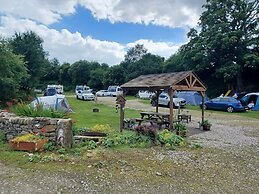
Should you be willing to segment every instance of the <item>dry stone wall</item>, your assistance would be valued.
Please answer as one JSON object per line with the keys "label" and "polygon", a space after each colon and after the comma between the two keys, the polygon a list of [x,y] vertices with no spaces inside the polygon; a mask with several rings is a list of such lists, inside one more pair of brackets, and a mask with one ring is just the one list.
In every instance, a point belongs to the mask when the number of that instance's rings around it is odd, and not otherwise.
{"label": "dry stone wall", "polygon": [[15,116],[14,114],[6,112],[0,112],[0,132],[2,132],[6,135],[6,139],[9,140],[19,135],[30,133],[40,134],[46,137],[49,141],[53,142],[57,145],[61,145],[62,147],[69,148],[72,146],[73,140],[72,127],[72,123],[71,119],[48,118],[42,117],[35,117],[37,118],[29,117],[25,117]]}

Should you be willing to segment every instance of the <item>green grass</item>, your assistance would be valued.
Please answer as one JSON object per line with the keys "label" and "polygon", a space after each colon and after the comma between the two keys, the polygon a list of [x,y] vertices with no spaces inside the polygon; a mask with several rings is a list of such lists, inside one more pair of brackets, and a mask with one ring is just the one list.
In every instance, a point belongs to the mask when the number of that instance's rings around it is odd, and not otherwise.
{"label": "green grass", "polygon": [[[116,111],[115,107],[109,106],[102,104],[97,103],[93,101],[87,101],[77,100],[76,98],[72,97],[67,97],[68,100],[70,105],[75,113],[71,113],[71,118],[76,121],[75,125],[80,128],[85,127],[89,128],[97,124],[108,124],[112,127],[116,129],[119,129],[120,121],[119,119],[120,113],[116,113]],[[125,109],[125,118],[131,118],[140,117],[140,111],[129,109]],[[100,112],[93,112],[93,108],[98,108]]]}

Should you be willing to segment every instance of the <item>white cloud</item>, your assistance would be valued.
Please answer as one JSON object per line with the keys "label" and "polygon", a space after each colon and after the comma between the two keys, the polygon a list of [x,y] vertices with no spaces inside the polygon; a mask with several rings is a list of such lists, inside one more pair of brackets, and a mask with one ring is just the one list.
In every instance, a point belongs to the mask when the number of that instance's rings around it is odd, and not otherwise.
{"label": "white cloud", "polygon": [[78,60],[85,59],[89,61],[97,61],[101,63],[106,63],[111,65],[116,64],[123,60],[125,53],[124,46],[120,44],[115,42],[102,41],[89,37],[91,36],[84,37],[78,32],[72,33],[65,29],[58,31],[54,29],[50,29],[43,25],[38,25],[35,22],[28,19],[16,19],[12,17],[2,16],[0,19],[1,23],[0,28],[0,34],[5,37],[8,37],[16,32],[23,32],[31,30],[38,34],[44,41],[43,45],[45,50],[49,52],[50,58],[56,57],[58,59],[62,62],[68,62],[72,63]]}
{"label": "white cloud", "polygon": [[71,14],[75,12],[75,7],[78,3],[77,0],[24,0],[1,0],[0,3],[0,12],[17,17],[24,18],[28,18],[44,24],[46,25],[54,23],[60,20],[62,16],[62,15],[66,15]]}
{"label": "white cloud", "polygon": [[112,23],[117,22],[125,22],[136,23],[151,24],[163,26],[176,27],[187,27],[185,26],[193,27],[197,25],[197,22],[202,11],[202,6],[205,2],[205,0],[141,0],[143,1],[137,0],[94,0],[96,1],[88,0],[80,0],[80,4],[90,10],[94,16],[98,19],[109,19]]}
{"label": "white cloud", "polygon": [[111,23],[120,22],[152,24],[161,26],[178,27],[184,27],[188,26],[191,27],[196,26],[199,16],[202,10],[202,5],[206,0],[135,0],[0,0],[0,12],[17,17],[28,18],[43,24],[48,25],[59,21],[63,15],[67,15],[75,13],[75,9],[77,5],[81,5],[90,10],[93,16],[98,19],[108,19]]}
{"label": "white cloud", "polygon": [[128,43],[127,46],[128,48],[133,47],[137,44],[143,44],[145,48],[147,48],[150,53],[165,57],[166,58],[168,58],[179,49],[180,45],[177,45],[173,43],[163,42],[153,42],[152,40],[148,40],[142,39],[137,41],[133,43]]}

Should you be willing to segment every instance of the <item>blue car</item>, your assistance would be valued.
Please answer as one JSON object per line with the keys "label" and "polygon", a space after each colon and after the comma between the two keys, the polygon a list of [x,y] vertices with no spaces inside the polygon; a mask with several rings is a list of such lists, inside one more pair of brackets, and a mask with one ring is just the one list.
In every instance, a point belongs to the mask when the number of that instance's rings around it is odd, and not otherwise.
{"label": "blue car", "polygon": [[[234,112],[240,112],[245,111],[245,107],[243,106],[242,105],[240,101],[232,97],[218,97],[213,99],[212,99],[205,102],[204,105],[204,109],[219,110],[221,110],[226,111],[231,113]],[[200,106],[202,106],[201,104]]]}

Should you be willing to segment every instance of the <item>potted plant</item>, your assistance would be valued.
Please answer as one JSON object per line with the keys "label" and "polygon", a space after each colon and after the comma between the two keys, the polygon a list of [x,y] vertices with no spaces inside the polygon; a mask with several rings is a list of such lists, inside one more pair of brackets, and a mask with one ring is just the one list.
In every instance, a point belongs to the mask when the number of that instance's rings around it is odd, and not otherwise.
{"label": "potted plant", "polygon": [[208,120],[204,120],[201,124],[201,125],[203,128],[203,130],[210,130],[210,129],[212,125]]}
{"label": "potted plant", "polygon": [[186,137],[187,135],[188,129],[186,125],[182,123],[176,123],[174,126],[175,131],[176,129],[176,134],[182,137]]}
{"label": "potted plant", "polygon": [[29,151],[36,151],[40,150],[44,148],[45,143],[47,143],[47,139],[39,135],[35,135],[35,134],[28,133],[28,134],[20,136],[17,137],[11,140],[10,141],[9,143],[11,148],[14,150]]}

